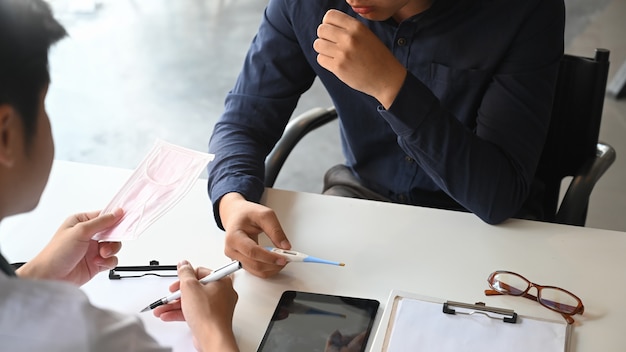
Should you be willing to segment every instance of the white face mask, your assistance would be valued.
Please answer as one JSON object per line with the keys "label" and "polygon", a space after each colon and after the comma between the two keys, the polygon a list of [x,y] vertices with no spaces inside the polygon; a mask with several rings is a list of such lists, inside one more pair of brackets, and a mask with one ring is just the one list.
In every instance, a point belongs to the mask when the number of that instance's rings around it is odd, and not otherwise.
{"label": "white face mask", "polygon": [[100,213],[104,214],[109,213],[118,208],[124,209],[124,215],[118,224],[107,230],[97,233],[93,238],[94,240],[111,241],[117,241],[135,239],[155,221],[168,211],[186,195],[193,185],[202,171],[214,157],[214,155],[188,149],[165,142],[158,139],[155,145],[114,198]]}

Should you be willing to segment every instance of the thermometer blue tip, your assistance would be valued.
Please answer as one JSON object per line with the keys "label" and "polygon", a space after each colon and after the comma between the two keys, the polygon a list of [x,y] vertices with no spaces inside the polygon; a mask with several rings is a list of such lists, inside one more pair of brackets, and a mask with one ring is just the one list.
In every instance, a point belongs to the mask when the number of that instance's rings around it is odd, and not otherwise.
{"label": "thermometer blue tip", "polygon": [[326,260],[310,256],[309,256],[302,261],[306,262],[317,263],[333,265],[338,266],[345,266],[345,264],[343,263]]}

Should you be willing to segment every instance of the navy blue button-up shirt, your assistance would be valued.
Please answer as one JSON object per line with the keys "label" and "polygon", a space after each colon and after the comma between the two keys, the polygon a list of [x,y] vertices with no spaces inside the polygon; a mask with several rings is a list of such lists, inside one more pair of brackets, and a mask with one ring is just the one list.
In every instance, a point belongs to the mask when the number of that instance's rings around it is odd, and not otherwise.
{"label": "navy blue button-up shirt", "polygon": [[[400,23],[390,20],[379,22],[366,20],[354,13],[344,0],[270,0],[258,32],[251,45],[238,80],[226,98],[225,111],[215,126],[208,150],[217,157],[209,166],[209,194],[214,204],[217,223],[221,225],[216,205],[220,198],[228,192],[240,192],[247,200],[258,201],[263,191],[264,159],[281,135],[300,97],[318,76],[327,89],[339,115],[343,148],[346,163],[369,188],[396,201],[411,204],[423,204],[419,197],[425,192],[445,192],[450,198],[488,223],[497,223],[518,213],[528,195],[547,132],[558,65],[563,52],[564,5],[562,0],[435,0],[430,9]],[[390,108],[386,111],[373,97],[352,89],[318,64],[313,46],[317,28],[327,10],[338,9],[358,19],[381,39],[408,71],[404,84]]]}

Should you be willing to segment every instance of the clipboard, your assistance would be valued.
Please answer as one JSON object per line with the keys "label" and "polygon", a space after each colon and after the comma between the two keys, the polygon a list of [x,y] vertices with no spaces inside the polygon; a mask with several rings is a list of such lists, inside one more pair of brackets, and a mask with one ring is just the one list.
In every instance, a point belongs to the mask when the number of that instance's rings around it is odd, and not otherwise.
{"label": "clipboard", "polygon": [[371,351],[391,352],[414,351],[437,351],[442,352],[455,351],[504,350],[511,352],[523,351],[546,352],[568,352],[571,332],[571,326],[564,321],[549,320],[519,315],[512,310],[472,303],[448,301],[393,289],[390,295],[373,341]]}

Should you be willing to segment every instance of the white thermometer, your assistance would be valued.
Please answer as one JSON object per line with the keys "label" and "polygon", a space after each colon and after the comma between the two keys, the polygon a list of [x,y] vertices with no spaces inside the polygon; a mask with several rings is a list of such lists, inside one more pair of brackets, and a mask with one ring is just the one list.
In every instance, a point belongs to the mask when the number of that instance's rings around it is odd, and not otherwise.
{"label": "white thermometer", "polygon": [[279,249],[281,248],[265,247],[268,251],[276,253],[284,257],[287,261],[292,262],[302,262],[317,263],[333,265],[340,266],[345,266],[345,264],[343,263],[326,260],[310,256],[306,254],[295,251],[289,250]]}

